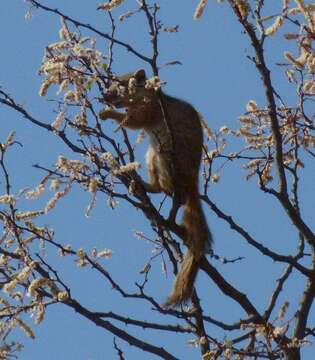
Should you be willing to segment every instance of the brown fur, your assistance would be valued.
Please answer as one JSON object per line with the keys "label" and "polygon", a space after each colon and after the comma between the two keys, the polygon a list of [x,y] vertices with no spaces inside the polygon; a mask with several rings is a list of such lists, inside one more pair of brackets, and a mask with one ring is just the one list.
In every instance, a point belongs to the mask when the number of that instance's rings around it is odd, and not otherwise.
{"label": "brown fur", "polygon": [[[199,262],[204,253],[211,248],[212,238],[201,205],[198,189],[198,178],[202,152],[203,139],[200,118],[196,110],[188,103],[162,93],[161,96],[167,111],[167,117],[172,133],[172,137],[165,122],[159,99],[154,89],[145,89],[146,79],[144,70],[139,71],[125,75],[112,84],[104,98],[104,102],[119,108],[127,108],[125,113],[118,112],[110,108],[104,109],[100,112],[100,118],[104,120],[110,118],[116,120],[121,126],[132,129],[144,129],[150,138],[150,144],[146,156],[147,168],[150,182],[143,185],[148,192],[163,192],[175,198],[178,205],[184,205],[183,224],[186,230],[184,242],[188,249],[184,257],[181,267],[174,284],[172,293],[166,301],[166,305],[178,305],[188,300],[192,293],[199,266]],[[131,83],[134,87],[128,88]]]}
{"label": "brown fur", "polygon": [[165,302],[165,306],[176,306],[181,304],[187,301],[190,297],[192,293],[195,281],[199,267],[199,263],[198,262],[190,251],[189,248],[185,253],[181,268],[176,277],[173,287],[172,292],[169,296]]}

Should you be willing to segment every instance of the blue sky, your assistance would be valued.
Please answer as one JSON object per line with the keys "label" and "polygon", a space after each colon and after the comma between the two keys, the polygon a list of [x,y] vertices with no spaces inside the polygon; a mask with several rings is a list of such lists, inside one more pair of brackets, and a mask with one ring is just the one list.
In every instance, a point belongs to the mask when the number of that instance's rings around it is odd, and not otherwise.
{"label": "blue sky", "polygon": [[[237,117],[242,114],[249,99],[255,99],[258,104],[264,104],[263,89],[255,69],[246,56],[252,50],[226,4],[211,1],[201,21],[194,21],[192,17],[197,1],[161,1],[160,17],[166,26],[181,25],[179,34],[162,34],[160,40],[160,64],[177,59],[184,65],[167,67],[161,71],[161,78],[168,81],[164,91],[190,102],[201,112],[214,130],[224,125],[234,128],[238,127]],[[135,289],[133,283],[142,279],[139,272],[151,254],[152,247],[150,243],[136,239],[132,234],[137,229],[150,235],[149,225],[138,212],[132,211],[122,201],[113,212],[106,204],[104,197],[100,197],[89,219],[83,215],[91,196],[76,188],[43,222],[56,230],[58,240],[65,244],[71,243],[76,248],[111,248],[115,254],[112,258],[104,261],[104,265],[122,285],[131,291]],[[4,0],[1,7],[0,28],[2,35],[2,54],[0,59],[1,85],[38,118],[49,123],[53,122],[52,103],[46,101],[55,97],[55,90],[50,90],[46,98],[39,98],[38,91],[42,80],[37,73],[46,46],[58,40],[59,18],[34,9],[32,20],[24,20],[28,6],[21,0]],[[295,248],[297,234],[274,199],[267,197],[257,189],[256,180],[245,182],[245,173],[237,163],[223,169],[221,183],[211,186],[210,198],[247,228],[253,236],[271,248],[286,253]],[[65,359],[88,360],[115,359],[111,336],[62,306],[48,309],[45,321],[36,329],[36,341],[29,340],[18,334],[26,346],[20,358],[26,360],[43,359],[50,360]],[[262,311],[283,267],[263,258],[250,248],[211,212],[207,210],[207,218],[215,239],[215,252],[228,258],[244,256],[245,260],[235,264],[222,265],[217,262],[213,262],[223,274],[243,292],[248,292],[250,300]],[[57,138],[31,125],[16,114],[0,107],[0,137],[2,141],[13,128],[24,149],[13,148],[8,159],[12,173],[15,192],[26,186],[35,187],[42,175],[39,171],[31,168],[32,163],[51,167],[61,153],[73,158],[69,151]],[[106,282],[86,268],[78,270],[71,259],[57,257],[48,252],[67,283],[71,284],[75,296],[87,306],[102,311],[123,309],[124,314],[134,314],[143,319],[153,318],[149,306],[121,299]],[[203,300],[209,302],[210,315],[231,322],[237,321],[243,314],[236,305],[222,296],[213,284],[206,283],[204,275],[200,274],[197,285]],[[44,3],[107,32],[109,28],[108,20],[104,13],[96,11],[97,1],[50,1]],[[144,339],[164,346],[181,359],[199,359],[199,351],[185,344],[191,337],[180,336],[137,330],[133,333]],[[117,36],[142,51],[150,51],[149,37],[140,17],[119,24]],[[147,289],[159,293],[158,299],[162,302],[170,290],[173,276],[163,279],[160,260],[156,260],[152,272],[152,280]],[[115,47],[114,71],[121,73],[144,67],[142,63],[124,50]],[[290,283],[288,291],[280,297],[279,305],[289,298],[293,310],[298,299],[291,294],[301,292],[305,280],[296,275]],[[268,57],[275,72],[272,62],[283,61],[282,52],[287,46],[278,34],[272,46],[267,43]],[[310,221],[314,220],[311,202],[307,194],[314,189],[314,173],[310,172],[308,180],[304,184],[305,216]],[[152,359],[148,354],[139,352],[118,340],[128,359]],[[276,82],[284,96],[290,99],[291,95],[283,77],[277,75]],[[135,6],[135,2],[128,0],[126,4],[112,13],[116,16]],[[139,160],[144,165],[145,143],[137,151]],[[314,345],[305,350],[303,360],[311,360]],[[96,44],[102,51],[108,46],[101,39]],[[48,196],[39,203],[34,201],[34,208],[43,205]],[[274,1],[269,7],[274,12],[278,2]],[[113,124],[108,124],[108,132],[114,129]],[[215,336],[221,336],[222,332],[218,331]]]}

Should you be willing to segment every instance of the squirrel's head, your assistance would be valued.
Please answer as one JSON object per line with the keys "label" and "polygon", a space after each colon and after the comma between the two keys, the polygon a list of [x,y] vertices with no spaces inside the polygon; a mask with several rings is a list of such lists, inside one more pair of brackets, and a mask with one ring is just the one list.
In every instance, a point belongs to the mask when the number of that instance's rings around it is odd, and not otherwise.
{"label": "squirrel's head", "polygon": [[137,103],[145,98],[148,94],[149,90],[145,88],[147,78],[146,77],[145,71],[142,69],[135,72],[129,73],[119,77],[114,77],[109,87],[103,97],[102,101],[117,108],[127,107]]}

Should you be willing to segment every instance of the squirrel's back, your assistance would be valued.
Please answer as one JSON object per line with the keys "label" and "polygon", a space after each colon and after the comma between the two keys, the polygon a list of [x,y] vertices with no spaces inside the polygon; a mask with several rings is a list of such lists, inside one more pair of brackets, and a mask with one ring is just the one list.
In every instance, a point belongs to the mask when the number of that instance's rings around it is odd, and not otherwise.
{"label": "squirrel's back", "polygon": [[[167,167],[169,174],[176,177],[173,182],[177,183],[177,187],[181,187],[181,189],[177,188],[176,191],[184,194],[192,188],[198,186],[198,176],[202,153],[203,137],[200,117],[198,113],[189,103],[171,96],[161,93],[166,110],[166,117],[170,128],[168,129],[167,125],[161,113],[153,114],[159,117],[159,121],[153,121],[155,125],[144,128],[150,138],[150,143],[152,148],[149,149],[150,153],[155,152],[157,156],[149,158],[155,161],[160,165]],[[172,193],[175,189],[163,189],[163,191]]]}

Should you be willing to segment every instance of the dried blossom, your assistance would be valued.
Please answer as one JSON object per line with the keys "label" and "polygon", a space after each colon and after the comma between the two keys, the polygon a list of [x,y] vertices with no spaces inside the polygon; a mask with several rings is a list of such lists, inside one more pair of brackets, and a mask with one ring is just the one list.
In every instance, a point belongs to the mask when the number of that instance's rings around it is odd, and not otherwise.
{"label": "dried blossom", "polygon": [[18,325],[25,333],[27,336],[33,339],[35,339],[35,335],[31,328],[24,322],[20,319],[19,318],[15,318],[14,320],[14,324]]}
{"label": "dried blossom", "polygon": [[283,16],[278,16],[273,24],[265,30],[265,35],[267,36],[271,36],[275,34],[280,28],[283,25],[284,21],[284,20]]}
{"label": "dried blossom", "polygon": [[74,124],[80,128],[81,131],[83,127],[84,129],[88,124],[87,119],[86,110],[82,110],[75,116],[74,120]]}
{"label": "dried blossom", "polygon": [[166,84],[166,81],[162,81],[158,76],[155,76],[146,80],[145,88],[148,89],[154,89],[155,91],[159,90],[162,85]]}
{"label": "dried blossom", "polygon": [[55,207],[55,206],[60,199],[69,193],[70,189],[70,186],[68,186],[62,191],[60,191],[56,192],[54,196],[50,199],[46,205],[44,210],[46,214]]}
{"label": "dried blossom", "polygon": [[315,81],[313,80],[306,80],[304,84],[303,89],[304,93],[305,93],[309,95],[315,95]]}
{"label": "dried blossom", "polygon": [[67,291],[62,291],[64,292],[59,292],[57,297],[58,301],[62,302],[66,302],[69,298],[69,295]]}
{"label": "dried blossom", "polygon": [[33,15],[32,11],[30,10],[28,10],[25,15],[25,19],[27,20],[31,20]]}
{"label": "dried blossom", "polygon": [[114,169],[113,172],[114,175],[121,175],[125,173],[129,173],[130,172],[135,171],[140,168],[140,163],[136,162],[132,162],[125,165],[121,166],[117,169]]}
{"label": "dried blossom", "polygon": [[248,112],[253,112],[257,110],[258,108],[257,103],[253,100],[249,100],[249,102],[247,104],[246,108]]}
{"label": "dried blossom", "polygon": [[195,10],[194,14],[194,18],[195,20],[200,19],[208,2],[208,0],[201,0]]}
{"label": "dried blossom", "polygon": [[290,52],[286,51],[285,50],[284,55],[287,60],[298,68],[301,69],[303,69],[307,60],[308,54],[305,52],[303,52],[299,58],[294,58],[292,54]]}
{"label": "dried blossom", "polygon": [[16,200],[14,196],[13,195],[9,195],[8,194],[0,196],[0,203],[4,204],[11,205],[15,206],[16,202]]}
{"label": "dried blossom", "polygon": [[66,92],[64,96],[64,101],[67,102],[74,102],[76,98],[76,95],[74,91],[70,90]]}
{"label": "dried blossom", "polygon": [[39,91],[39,96],[43,97],[44,96],[45,96],[50,86],[53,82],[52,83],[51,79],[46,79],[42,84]]}
{"label": "dried blossom", "polygon": [[4,148],[6,148],[13,144],[14,144],[15,138],[16,133],[13,131],[11,131],[8,136],[3,145],[4,145]]}
{"label": "dried blossom", "polygon": [[34,323],[37,325],[38,325],[43,321],[45,313],[45,307],[43,303],[41,302],[39,302],[35,307],[36,315],[34,319]]}
{"label": "dried blossom", "polygon": [[287,331],[289,327],[289,324],[286,325],[281,327],[275,327],[273,330],[273,335],[275,338],[283,336]]}
{"label": "dried blossom", "polygon": [[284,39],[291,40],[297,40],[299,38],[299,34],[293,33],[285,33],[283,36],[286,38]]}
{"label": "dried blossom", "polygon": [[97,253],[97,257],[105,258],[109,258],[112,257],[113,253],[112,250],[108,249],[105,249]]}
{"label": "dried blossom", "polygon": [[106,2],[98,6],[97,9],[106,10],[108,11],[111,10],[116,7],[120,6],[124,1],[125,0],[111,0],[108,2]]}
{"label": "dried blossom", "polygon": [[60,187],[60,180],[56,178],[57,179],[52,179],[51,182],[50,186],[50,190],[55,191],[59,189]]}
{"label": "dried blossom", "polygon": [[84,175],[83,173],[89,169],[88,165],[79,160],[69,160],[62,155],[60,155],[56,163],[56,168],[60,171],[66,174],[70,174],[73,179],[81,180],[79,181],[84,180]]}
{"label": "dried blossom", "polygon": [[231,359],[234,353],[232,349],[229,348],[225,350],[223,354],[225,359]]}
{"label": "dried blossom", "polygon": [[235,0],[235,5],[242,19],[246,19],[248,15],[249,11],[250,8],[247,0]]}
{"label": "dried blossom", "polygon": [[3,291],[9,294],[12,293],[12,292],[18,284],[19,281],[17,279],[13,279],[13,280],[5,284],[4,283],[3,290]]}
{"label": "dried blossom", "polygon": [[52,281],[51,279],[43,278],[37,278],[32,281],[28,288],[28,292],[29,296],[36,296],[37,294],[37,289],[41,288],[42,287],[51,285]]}
{"label": "dried blossom", "polygon": [[146,135],[145,131],[142,130],[142,132],[141,130],[135,142],[137,144],[139,144],[145,139]]}
{"label": "dried blossom", "polygon": [[207,156],[205,157],[205,161],[213,160],[219,153],[219,150],[218,149],[214,149],[212,150],[208,152],[207,151]]}
{"label": "dried blossom", "polygon": [[95,193],[97,191],[99,184],[99,180],[95,178],[90,178],[89,180],[88,187],[88,191],[92,193]]}
{"label": "dried blossom", "polygon": [[223,134],[221,135],[226,135],[230,133],[230,129],[226,126],[222,126],[219,130],[219,133]]}
{"label": "dried blossom", "polygon": [[120,15],[119,18],[120,21],[124,21],[124,20],[129,18],[135,13],[131,11],[127,11],[126,13]]}
{"label": "dried blossom", "polygon": [[100,159],[105,161],[111,170],[118,170],[119,168],[119,164],[117,160],[115,158],[112,153],[108,152],[101,154]]}
{"label": "dried blossom", "polygon": [[177,33],[179,30],[179,25],[175,25],[177,26],[169,27],[165,27],[164,26],[163,31],[170,33]]}
{"label": "dried blossom", "polygon": [[65,115],[65,111],[60,111],[57,115],[55,120],[51,125],[54,129],[58,131],[59,130],[61,129],[64,119]]}
{"label": "dried blossom", "polygon": [[37,189],[26,192],[25,197],[28,199],[36,199],[38,198],[44,193],[45,189],[45,185],[42,183],[41,183],[35,188]]}
{"label": "dried blossom", "polygon": [[218,183],[220,180],[220,174],[218,173],[216,173],[212,175],[211,178],[211,182],[216,183]]}
{"label": "dried blossom", "polygon": [[17,221],[29,219],[40,216],[41,215],[44,213],[42,210],[37,210],[39,211],[32,211],[20,212],[16,213],[15,217]]}
{"label": "dried blossom", "polygon": [[199,116],[203,130],[204,130],[204,132],[208,139],[209,140],[213,139],[214,134],[213,133],[213,132],[209,126],[208,125],[206,121],[202,116],[200,113]]}
{"label": "dried blossom", "polygon": [[64,256],[69,255],[72,251],[72,246],[69,244],[65,246],[60,249],[59,249],[58,253],[60,256]]}

